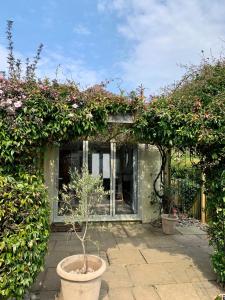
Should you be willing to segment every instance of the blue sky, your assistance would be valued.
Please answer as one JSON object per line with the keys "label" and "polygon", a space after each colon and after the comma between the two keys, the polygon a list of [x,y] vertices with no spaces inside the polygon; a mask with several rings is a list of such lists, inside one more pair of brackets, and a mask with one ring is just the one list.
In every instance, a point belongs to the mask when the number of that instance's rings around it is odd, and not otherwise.
{"label": "blue sky", "polygon": [[1,3],[0,18],[0,70],[6,69],[6,43],[5,32],[7,19],[14,20],[14,38],[16,54],[23,59],[33,56],[38,45],[42,42],[44,47],[37,75],[55,78],[56,68],[60,65],[57,75],[59,79],[71,78],[80,83],[83,88],[106,79],[115,79],[109,88],[116,91],[118,85],[127,90],[134,89],[142,83],[146,88],[146,94],[157,94],[163,86],[171,84],[180,77],[183,71],[178,64],[199,63],[202,49],[207,57],[212,54],[216,57],[224,53],[225,15],[225,4],[224,0],[126,0],[54,0],[24,1],[8,0]]}

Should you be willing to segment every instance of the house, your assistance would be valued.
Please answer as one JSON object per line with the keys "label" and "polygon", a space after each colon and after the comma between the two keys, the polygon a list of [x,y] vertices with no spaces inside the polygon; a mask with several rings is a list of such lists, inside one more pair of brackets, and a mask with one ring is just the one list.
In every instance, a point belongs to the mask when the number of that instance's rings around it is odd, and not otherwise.
{"label": "house", "polygon": [[[97,140],[80,140],[76,142],[68,142],[58,145],[51,145],[46,148],[44,158],[44,170],[45,180],[48,190],[50,201],[52,223],[63,222],[65,217],[62,212],[59,192],[63,184],[67,184],[70,180],[69,175],[70,168],[77,168],[79,171],[84,164],[88,165],[89,171],[93,174],[101,174],[103,178],[103,184],[105,189],[110,191],[109,195],[102,203],[97,206],[93,220],[98,221],[131,221],[136,220],[144,222],[148,222],[158,217],[158,204],[153,201],[153,182],[159,172],[161,163],[160,154],[156,146],[144,144],[128,144],[119,142],[115,139],[107,142],[101,142]],[[112,124],[117,123],[132,123],[130,116],[115,116],[108,119]]]}

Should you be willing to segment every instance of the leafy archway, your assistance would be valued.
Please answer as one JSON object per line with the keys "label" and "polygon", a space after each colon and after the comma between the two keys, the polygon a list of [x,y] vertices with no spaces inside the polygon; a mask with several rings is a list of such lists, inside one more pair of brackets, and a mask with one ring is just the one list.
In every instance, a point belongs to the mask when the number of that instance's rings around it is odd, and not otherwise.
{"label": "leafy archway", "polygon": [[[43,177],[41,163],[41,155],[46,145],[70,140],[85,139],[96,137],[109,139],[120,135],[128,141],[155,144],[163,152],[174,147],[184,151],[188,149],[200,156],[200,164],[206,176],[206,188],[208,203],[208,210],[210,217],[210,241],[214,247],[213,262],[214,268],[221,282],[225,283],[225,231],[224,227],[225,217],[225,191],[224,187],[225,177],[224,167],[225,161],[225,120],[224,116],[225,106],[225,60],[221,59],[210,63],[204,60],[200,66],[190,68],[182,80],[174,88],[163,95],[150,100],[145,98],[143,93],[132,93],[128,96],[116,95],[108,92],[100,85],[82,91],[72,82],[62,83],[46,80],[36,80],[33,73],[35,64],[32,68],[25,81],[18,78],[15,60],[11,61],[10,79],[0,78],[0,197],[1,213],[0,217],[1,235],[1,246],[0,268],[3,275],[0,280],[0,289],[2,296],[22,298],[23,293],[38,273],[46,249],[48,225],[47,203],[43,185]],[[134,121],[131,125],[110,126],[108,121],[111,115],[131,115]],[[30,205],[40,212],[40,218],[36,218],[34,210],[31,214],[22,208]],[[26,268],[26,264],[35,265],[31,272]],[[15,279],[9,282],[7,273]],[[17,275],[11,275],[16,266]],[[36,254],[35,248],[39,249],[39,258]],[[20,278],[20,284],[16,283],[15,278]],[[26,238],[26,232],[29,232],[30,240]],[[24,196],[24,186],[26,192]]]}

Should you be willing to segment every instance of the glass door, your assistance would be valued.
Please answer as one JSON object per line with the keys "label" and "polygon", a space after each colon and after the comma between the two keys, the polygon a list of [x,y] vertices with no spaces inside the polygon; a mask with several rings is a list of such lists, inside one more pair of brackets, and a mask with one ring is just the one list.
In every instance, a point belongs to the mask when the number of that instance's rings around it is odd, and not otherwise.
{"label": "glass door", "polygon": [[[137,193],[137,145],[118,145],[114,142],[105,143],[84,141],[62,145],[59,150],[58,177],[57,183],[58,187],[58,200],[55,211],[54,216],[55,221],[63,221],[63,214],[61,210],[62,205],[60,197],[60,191],[62,188],[63,184],[68,184],[70,180],[69,170],[75,168],[80,172],[83,165],[87,163],[90,174],[102,176],[104,189],[110,193],[108,194],[102,202],[97,205],[93,218],[95,220],[113,220],[134,219],[138,216]],[[74,206],[76,201],[74,198]]]}
{"label": "glass door", "polygon": [[[78,170],[80,173],[84,160],[83,142],[81,141],[82,142],[70,143],[62,145],[59,149],[59,155],[58,178],[57,182],[58,194],[58,200],[55,206],[54,219],[57,221],[62,221],[63,216],[67,213],[65,209],[65,206],[62,201],[61,196],[61,192],[64,184],[67,185],[70,181],[70,170]],[[72,205],[75,206],[77,205],[75,194],[74,197]]]}
{"label": "glass door", "polygon": [[115,215],[124,215],[135,214],[137,213],[136,196],[136,184],[137,186],[136,177],[136,154],[134,145],[118,145],[116,148],[116,159],[115,194]]}
{"label": "glass door", "polygon": [[[110,164],[111,158],[110,143],[103,143],[89,142],[88,145],[88,166],[89,172],[95,176],[95,175],[99,175],[102,177],[104,190],[110,192],[111,188],[111,183],[112,179],[111,172],[111,162]],[[111,213],[111,197],[110,193],[106,196],[102,202],[97,205],[94,214],[97,215],[110,215]]]}

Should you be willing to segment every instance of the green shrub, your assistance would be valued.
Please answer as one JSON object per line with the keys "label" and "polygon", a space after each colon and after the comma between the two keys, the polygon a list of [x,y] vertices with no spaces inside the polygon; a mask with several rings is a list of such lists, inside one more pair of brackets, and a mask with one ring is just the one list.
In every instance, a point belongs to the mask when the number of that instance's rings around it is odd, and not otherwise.
{"label": "green shrub", "polygon": [[214,250],[212,257],[212,262],[214,269],[218,276],[219,281],[225,286],[225,178],[224,163],[223,165],[210,168],[207,171],[208,182],[206,182],[207,192],[207,208],[209,215],[210,220],[209,221],[210,226],[209,231],[210,244],[213,246]]}
{"label": "green shrub", "polygon": [[10,298],[22,299],[26,291],[31,285],[42,267],[47,248],[47,244],[49,235],[49,210],[46,190],[40,178],[36,176],[25,174],[16,179],[8,176],[4,176],[0,174],[0,224],[1,228],[0,237],[0,299],[12,299]]}

